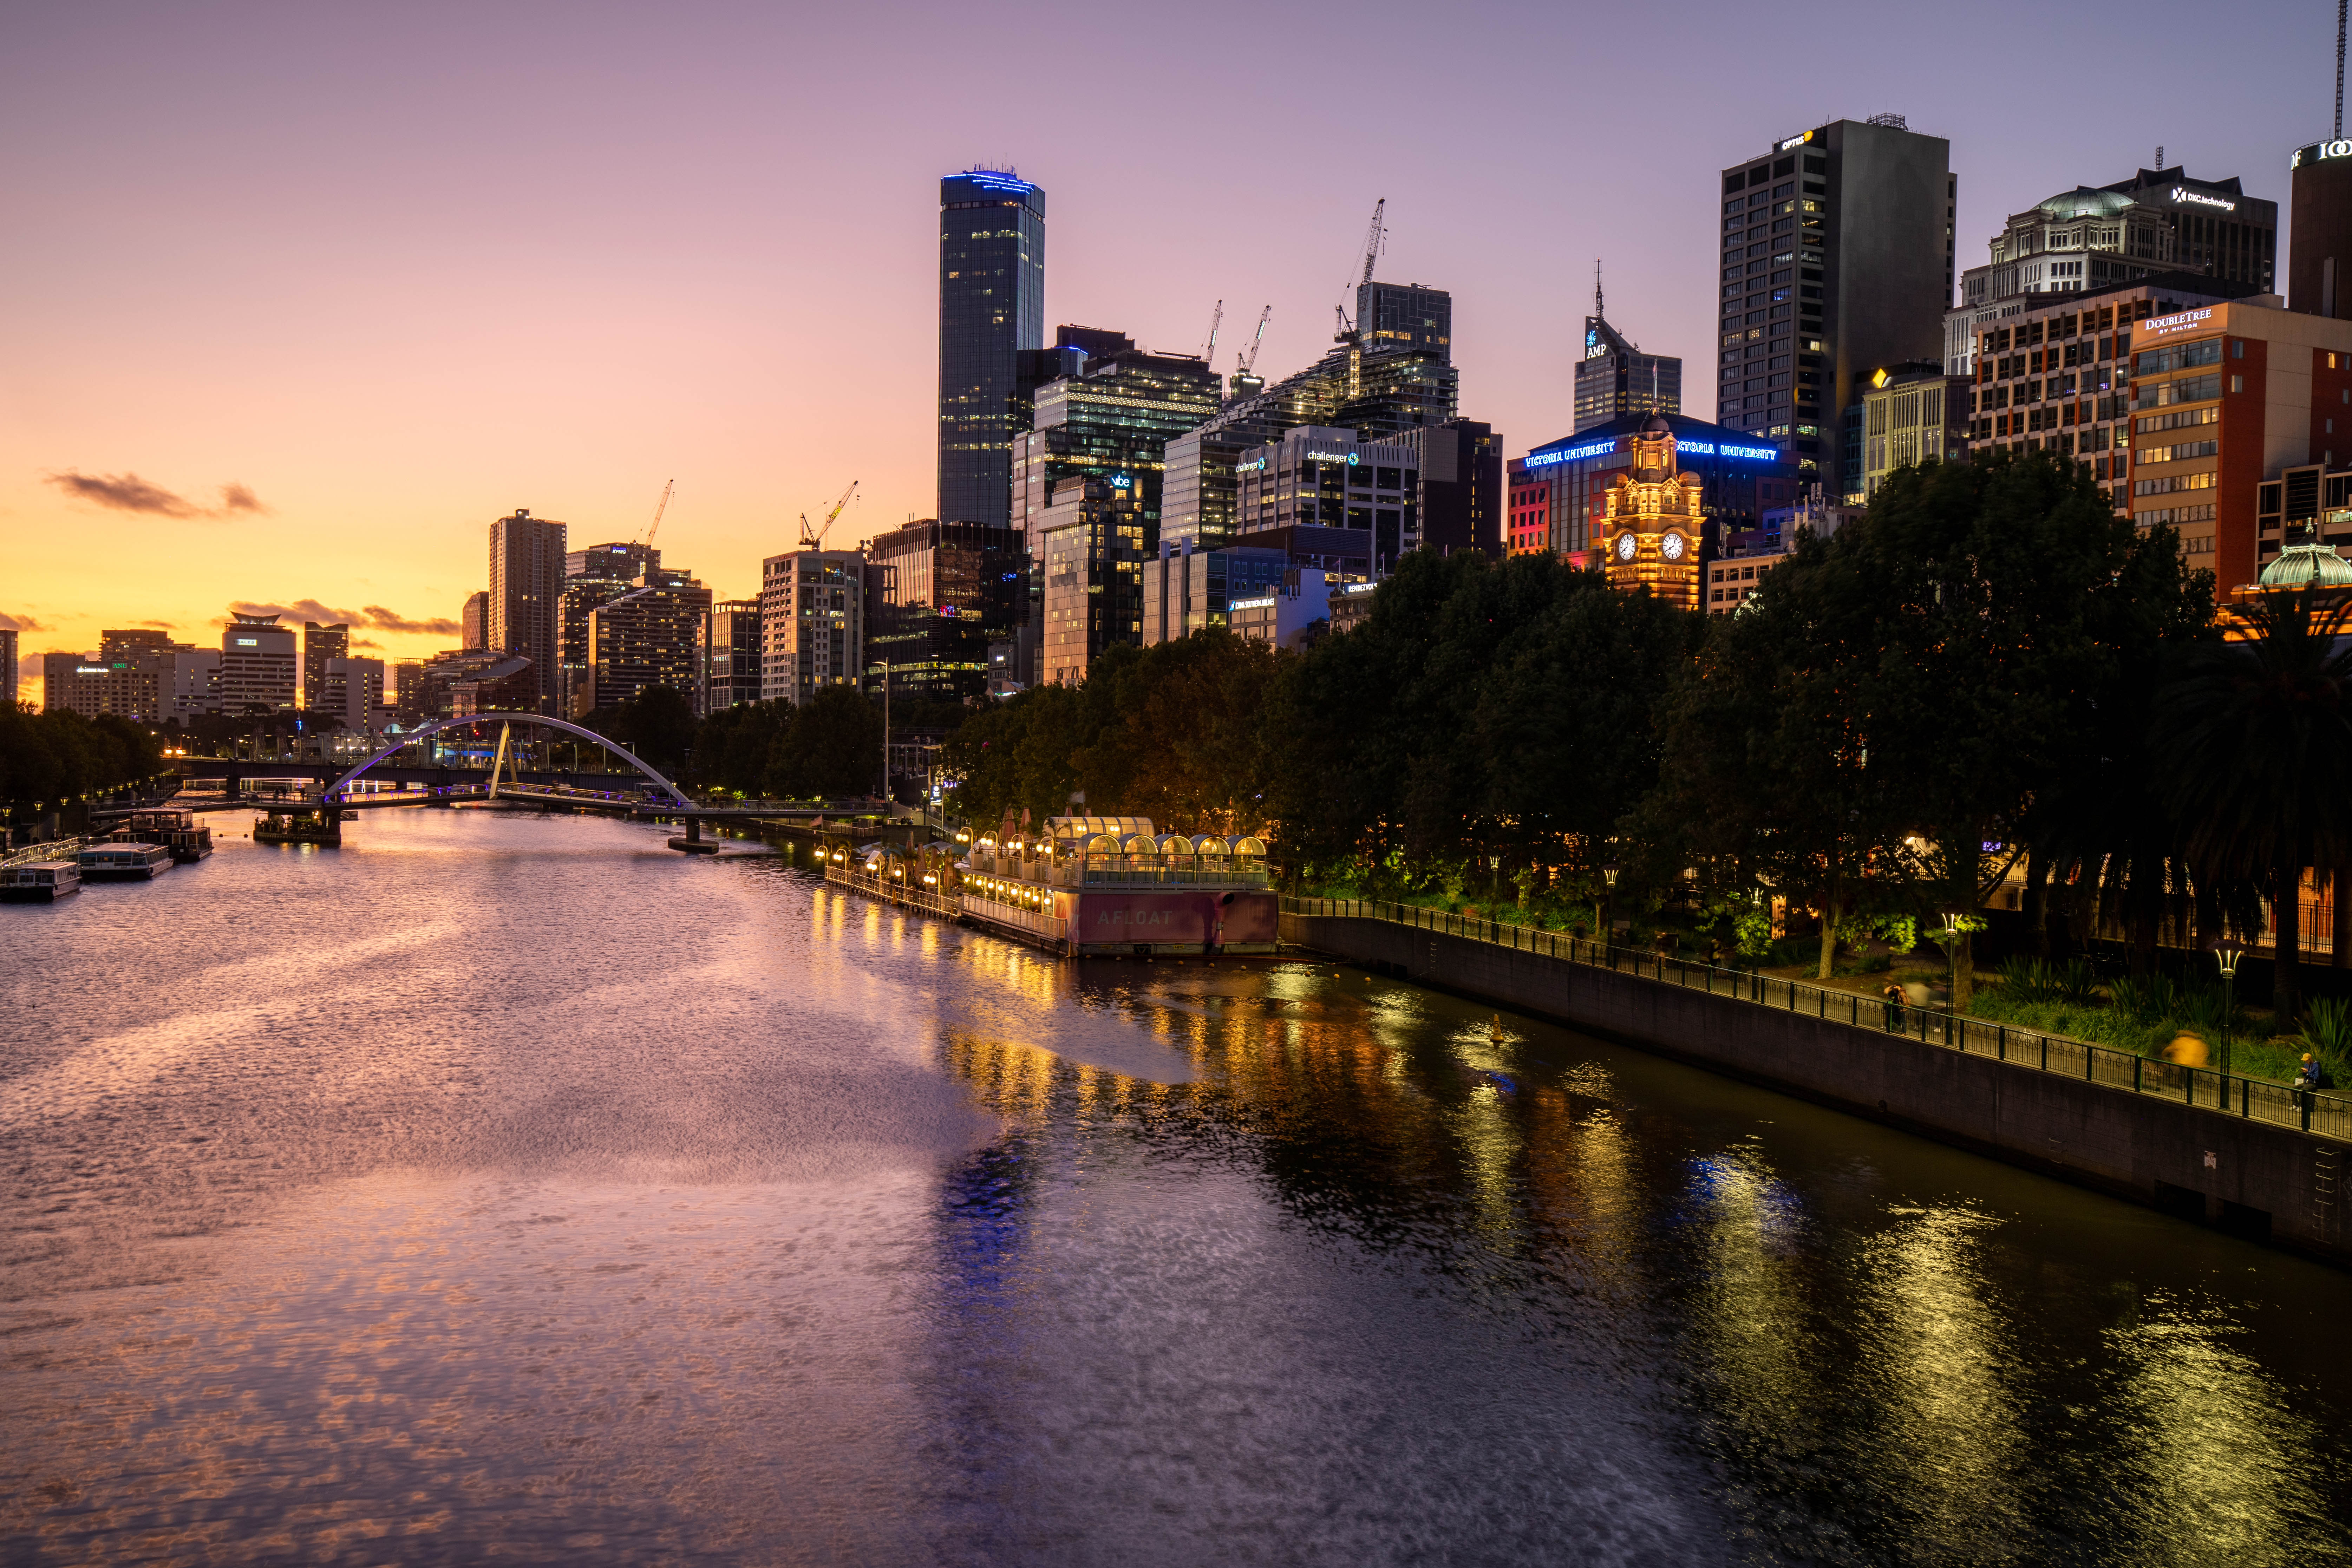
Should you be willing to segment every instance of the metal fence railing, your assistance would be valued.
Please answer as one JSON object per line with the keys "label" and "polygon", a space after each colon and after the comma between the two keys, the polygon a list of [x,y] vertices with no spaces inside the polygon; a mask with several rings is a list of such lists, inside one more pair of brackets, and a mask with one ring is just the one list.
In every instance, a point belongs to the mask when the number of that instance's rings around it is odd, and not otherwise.
{"label": "metal fence railing", "polygon": [[75,837],[37,842],[0,852],[0,868],[31,863],[58,860],[73,861],[84,846],[84,838]]}
{"label": "metal fence railing", "polygon": [[828,862],[824,872],[827,881],[862,893],[928,913],[952,919],[964,912],[957,900],[919,885],[914,885]]}
{"label": "metal fence railing", "polygon": [[2352,1099],[2220,1071],[2155,1060],[2126,1051],[1928,1007],[1494,921],[1471,919],[1415,905],[1385,900],[1286,898],[1281,906],[1285,914],[1376,920],[1502,946],[1782,1011],[1796,1013],[1879,1034],[1895,1034],[1971,1055],[1989,1057],[2020,1068],[2065,1075],[2122,1090],[2172,1099],[2187,1106],[2284,1125],[2340,1139],[2352,1139]]}
{"label": "metal fence railing", "polygon": [[1066,943],[1067,936],[1067,921],[1062,917],[966,893],[961,900],[962,911],[974,918],[996,925],[1024,931],[1049,944],[1059,945]]}

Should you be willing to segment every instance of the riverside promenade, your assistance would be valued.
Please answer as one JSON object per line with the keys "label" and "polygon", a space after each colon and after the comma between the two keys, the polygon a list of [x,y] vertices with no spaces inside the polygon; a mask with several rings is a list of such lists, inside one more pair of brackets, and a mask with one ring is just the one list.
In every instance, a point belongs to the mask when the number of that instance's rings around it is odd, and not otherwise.
{"label": "riverside promenade", "polygon": [[1490,1001],[2314,1256],[2349,1265],[2338,1173],[2352,1151],[2352,1099],[2163,1062],[2100,1046],[1824,987],[1388,901],[1284,898],[1280,922],[1283,942],[1451,992]]}

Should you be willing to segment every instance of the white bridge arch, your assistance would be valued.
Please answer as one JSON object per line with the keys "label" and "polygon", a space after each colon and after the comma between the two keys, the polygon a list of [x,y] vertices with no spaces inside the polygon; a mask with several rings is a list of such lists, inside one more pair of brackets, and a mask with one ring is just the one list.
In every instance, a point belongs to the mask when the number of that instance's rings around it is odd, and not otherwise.
{"label": "white bridge arch", "polygon": [[492,711],[466,717],[437,719],[401,734],[399,738],[345,773],[322,792],[322,798],[340,799],[347,786],[369,770],[413,744],[448,730],[494,723],[507,724],[522,723],[551,728],[591,742],[628,762],[667,795],[669,801],[683,809],[693,810],[696,804],[671,781],[617,742],[583,727],[547,716],[529,713]]}

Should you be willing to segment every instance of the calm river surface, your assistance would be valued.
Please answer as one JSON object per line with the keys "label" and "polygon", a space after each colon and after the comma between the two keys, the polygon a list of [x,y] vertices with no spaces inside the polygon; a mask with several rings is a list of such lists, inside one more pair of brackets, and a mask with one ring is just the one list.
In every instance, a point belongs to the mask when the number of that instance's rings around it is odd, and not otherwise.
{"label": "calm river surface", "polygon": [[1559,1029],[1490,1011],[1322,962],[1070,963],[838,894],[777,855],[676,856],[653,826],[463,810],[368,813],[340,850],[269,849],[241,838],[149,886],[97,886],[60,907],[0,907],[0,1563],[1054,1563],[2352,1564],[2352,1278]]}

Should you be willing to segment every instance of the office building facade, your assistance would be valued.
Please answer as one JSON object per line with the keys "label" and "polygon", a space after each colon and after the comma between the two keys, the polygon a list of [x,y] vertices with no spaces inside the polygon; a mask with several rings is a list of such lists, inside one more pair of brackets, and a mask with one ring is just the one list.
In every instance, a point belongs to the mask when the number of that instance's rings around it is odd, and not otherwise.
{"label": "office building facade", "polygon": [[1857,486],[1849,486],[1845,500],[1865,503],[1895,471],[1933,461],[1964,460],[1973,426],[1972,383],[1969,378],[1946,375],[1938,365],[1874,374],[1863,397]]}
{"label": "office building facade", "polygon": [[0,690],[5,690],[7,702],[13,707],[20,700],[19,634],[16,627],[0,627],[0,660],[5,660],[5,666],[0,668]]}
{"label": "office building facade", "polygon": [[1083,681],[1094,660],[1112,643],[1139,643],[1142,634],[1142,569],[1147,558],[1140,492],[1133,486],[1118,487],[1104,479],[1085,479],[1058,486],[1055,501],[1038,518],[1028,537],[1041,584],[1038,681],[1073,686]]}
{"label": "office building facade", "polygon": [[1802,483],[1840,475],[1841,410],[1858,400],[1858,381],[1884,364],[1940,357],[1942,321],[1953,300],[1957,184],[1945,140],[1910,132],[1898,115],[1881,115],[1864,122],[1842,120],[1778,141],[1758,157],[1721,170],[1717,193],[1721,226],[1717,423],[1786,450]]}
{"label": "office building facade", "polygon": [[938,517],[1002,527],[1010,521],[1013,439],[1026,424],[1021,417],[1021,354],[1044,346],[1045,191],[1007,173],[974,169],[940,180],[940,338]]}
{"label": "office building facade", "polygon": [[490,529],[490,573],[485,634],[488,648],[529,658],[542,705],[551,708],[559,696],[557,683],[560,603],[564,583],[566,524],[533,518],[526,509],[493,522]]}
{"label": "office building facade", "polygon": [[2077,458],[2108,489],[2118,511],[2128,510],[2133,423],[2129,401],[2131,331],[2135,322],[2240,298],[2250,286],[2171,272],[2077,295],[2045,297],[2020,314],[1979,330],[1975,357],[1972,449],[1987,453],[2051,451]]}
{"label": "office building facade", "polygon": [[318,701],[306,702],[306,707],[330,716],[350,731],[373,737],[383,730],[391,714],[385,701],[385,666],[381,659],[338,657],[329,660],[321,670]]}
{"label": "office building facade", "polygon": [[563,572],[567,580],[584,577],[632,583],[660,568],[660,549],[643,542],[608,542],[565,552]]}
{"label": "office building facade", "polygon": [[703,710],[706,700],[701,678],[714,594],[685,571],[656,569],[622,595],[593,610],[588,616],[588,660],[594,709],[614,709],[659,686],[678,691],[697,713]]}
{"label": "office building facade", "polygon": [[1550,480],[1541,473],[1529,470],[1523,458],[1508,460],[1507,474],[1508,516],[1506,541],[1506,556],[1548,552],[1552,548],[1550,535]]}
{"label": "office building facade", "polygon": [[979,696],[987,689],[992,644],[1010,641],[1023,624],[1029,599],[1028,561],[1020,530],[926,520],[885,533],[867,542],[868,581],[864,683],[870,695],[887,689],[900,695],[958,700]]}
{"label": "office building facade", "polygon": [[589,618],[593,611],[635,590],[649,578],[660,581],[660,552],[642,542],[604,543],[565,553],[565,575],[557,607],[557,641],[554,683],[557,713],[576,719],[593,710],[596,701],[594,684],[590,672]]}
{"label": "office building facade", "polygon": [[1946,315],[1943,361],[1948,374],[1973,375],[1972,350],[1985,329],[2049,302],[2043,296],[2090,293],[2172,272],[2192,274],[2242,287],[2222,289],[2222,298],[2268,292],[2275,272],[2276,204],[2244,195],[2239,179],[2197,181],[2177,167],[2137,171],[2132,178],[2104,186],[2079,186],[2011,216],[1989,244],[1989,261],[1961,273],[1959,304]]}
{"label": "office building facade", "polygon": [[1141,574],[1143,609],[1141,641],[1146,647],[1172,641],[1210,628],[1231,626],[1230,606],[1234,600],[1261,597],[1282,582],[1292,568],[1287,549],[1237,546],[1213,551],[1189,551],[1177,544],[1164,544],[1156,557],[1144,563]]}
{"label": "office building facade", "polygon": [[1433,424],[1410,426],[1387,437],[1387,444],[1404,447],[1410,455],[1407,470],[1414,476],[1406,507],[1419,524],[1411,547],[1431,548],[1442,554],[1472,548],[1498,558],[1502,552],[1502,529],[1507,500],[1504,486],[1503,437],[1485,423],[1454,418]]}
{"label": "office building facade", "polygon": [[1254,449],[1236,462],[1236,541],[1249,544],[1255,535],[1289,525],[1347,530],[1362,536],[1375,574],[1386,574],[1402,552],[1419,544],[1419,452],[1401,441],[1369,441],[1348,428],[1305,426]]}
{"label": "office building facade", "polygon": [[761,616],[758,600],[713,600],[702,652],[702,710],[705,714],[761,700]]}
{"label": "office building facade", "polygon": [[761,595],[761,700],[802,703],[826,685],[858,685],[863,673],[866,619],[866,560],[861,552],[802,549],[763,560]]}
{"label": "office building facade", "polygon": [[1678,357],[1643,353],[1607,321],[1597,310],[1585,319],[1582,353],[1573,370],[1573,429],[1580,433],[1632,414],[1658,412],[1674,415],[1681,413],[1682,362]]}
{"label": "office building facade", "polygon": [[327,666],[331,661],[347,658],[350,650],[349,626],[342,623],[327,625],[305,621],[302,634],[303,705],[306,709],[322,709],[329,706],[326,698]]}
{"label": "office building facade", "polygon": [[481,648],[488,645],[489,615],[488,606],[489,596],[487,591],[478,591],[467,598],[461,613],[461,647],[467,648]]}
{"label": "office building facade", "polygon": [[[2133,321],[2130,337],[2130,510],[2136,527],[2173,527],[2191,564],[2211,568],[2222,594],[2251,584],[2290,542],[2287,512],[2298,527],[2326,505],[2324,476],[2352,457],[2352,321],[2281,310],[2274,295],[2206,305]],[[2277,482],[2276,511],[2266,509],[2270,483]]]}
{"label": "office building facade", "polygon": [[2352,318],[2352,140],[2336,138],[2303,146],[2291,155],[2291,238],[2286,298],[2292,310],[2336,319]]}
{"label": "office building facade", "polygon": [[1352,430],[1360,439],[1377,440],[1416,426],[1445,423],[1459,416],[1458,372],[1451,362],[1451,294],[1424,285],[1391,285],[1375,282],[1359,288],[1359,322],[1369,308],[1376,327],[1386,310],[1390,337],[1368,341],[1362,329],[1341,334],[1336,345],[1311,366],[1269,385],[1253,377],[1235,376],[1232,395],[1209,421],[1167,443],[1160,532],[1163,540],[1202,551],[1231,544],[1237,533],[1238,464],[1248,452],[1296,428],[1313,426]]}
{"label": "office building facade", "polygon": [[278,625],[278,616],[234,614],[222,637],[220,666],[220,697],[222,712],[232,715],[293,709],[300,700],[299,668],[294,630]]}
{"label": "office building facade", "polygon": [[1140,507],[1154,544],[1160,519],[1164,452],[1169,441],[1203,425],[1219,408],[1216,377],[1205,361],[1196,356],[1151,353],[1129,347],[1113,353],[1083,355],[1072,374],[1058,376],[1035,388],[1032,403],[1033,428],[1013,437],[1012,524],[1024,531],[1053,503],[1055,489],[1065,482],[1089,479],[1130,483],[1139,490]]}

